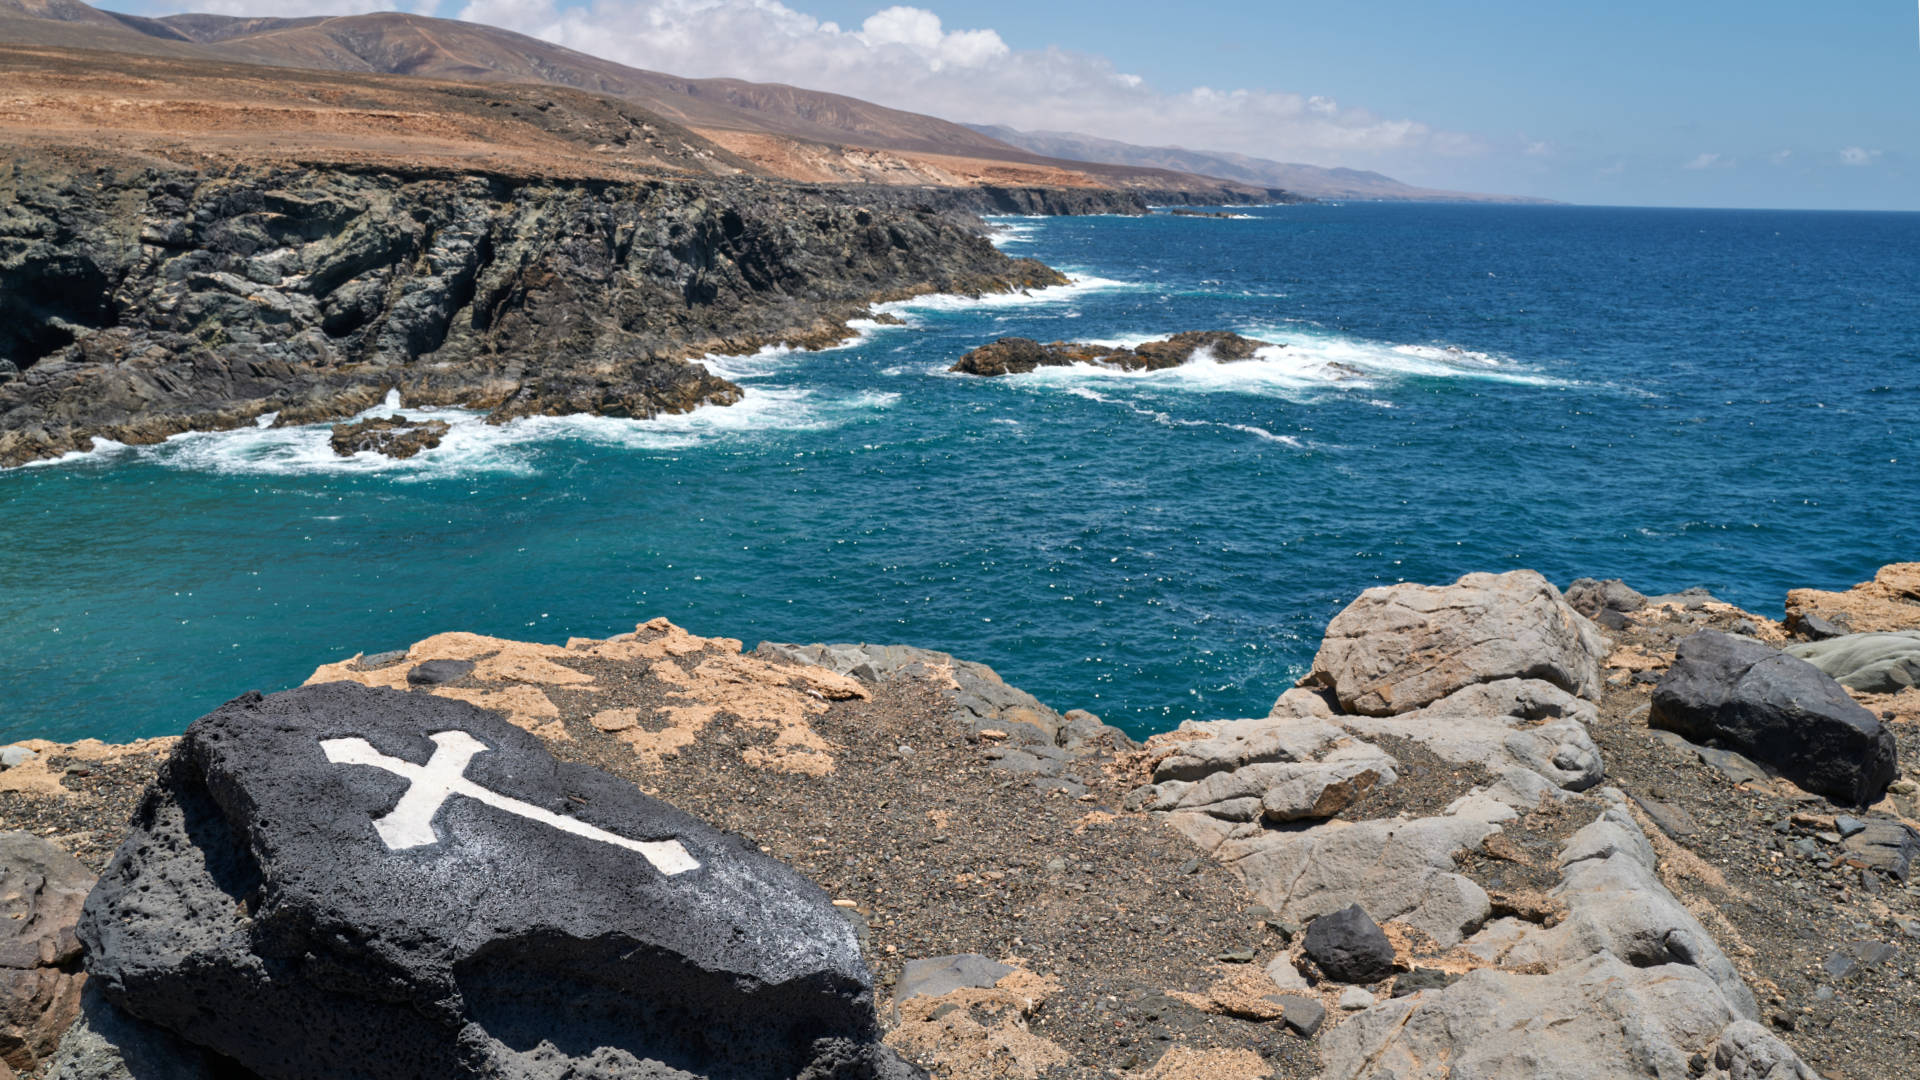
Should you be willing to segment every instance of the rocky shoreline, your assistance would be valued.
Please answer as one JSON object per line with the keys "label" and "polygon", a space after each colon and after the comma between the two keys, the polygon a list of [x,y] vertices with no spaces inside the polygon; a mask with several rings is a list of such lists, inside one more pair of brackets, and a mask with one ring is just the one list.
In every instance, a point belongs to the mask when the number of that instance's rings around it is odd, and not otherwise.
{"label": "rocky shoreline", "polygon": [[[269,998],[321,970],[273,959],[294,911],[285,883],[315,857],[289,854],[313,830],[232,755],[281,766],[299,753],[245,749],[263,731],[401,729],[440,709],[491,744],[609,777],[575,809],[641,791],[716,827],[826,889],[811,905],[853,933],[874,1019],[834,1021],[852,1042],[816,1044],[816,1076],[921,1068],[937,1076],[1323,1077],[1327,1080],[1528,1075],[1795,1080],[1912,1076],[1913,949],[1920,946],[1920,782],[1920,580],[1906,563],[1847,593],[1794,593],[1795,622],[1873,620],[1874,631],[1817,640],[1699,593],[1647,598],[1619,583],[1577,582],[1565,593],[1528,571],[1371,589],[1332,621],[1312,671],[1264,717],[1192,723],[1139,744],[1085,712],[1057,712],[977,664],[901,646],[761,644],[695,637],[659,619],[618,638],[538,645],[452,632],[391,654],[322,665],[298,694],[243,698],[176,738],[118,747],[30,742],[0,753],[5,895],[17,914],[1,974],[14,980],[0,1057],[28,1074],[65,1077],[213,1076],[201,1045],[264,1076],[307,1075],[245,1039],[146,1002],[127,973],[137,969],[184,994],[212,967],[262,971]],[[799,1065],[721,1065],[646,1039],[588,1061],[546,1003],[609,991],[557,987],[606,962],[572,945],[568,969],[492,967],[517,1006],[502,1014],[465,981],[470,1021],[494,1040],[474,1075],[674,1075],[794,1075]],[[206,829],[123,846],[128,820],[154,837],[185,776],[215,776],[228,828],[293,830],[253,845],[258,859],[293,859],[242,906],[261,915],[208,938],[221,908],[159,899],[182,886],[129,852],[210,848]],[[259,958],[158,963],[167,950],[102,930],[159,919],[178,940],[238,943]],[[136,888],[141,906],[73,936],[79,901],[102,868],[119,884],[87,904]],[[1842,742],[1782,745],[1754,736],[1786,715],[1794,731],[1849,724],[1898,760]],[[347,963],[323,984],[369,1003],[360,968]],[[1737,671],[1708,664],[1722,640],[1756,657]],[[295,771],[286,782],[310,793],[336,781]],[[352,940],[393,938],[359,914]],[[364,797],[377,815],[395,790],[375,784]],[[470,815],[434,819],[455,832],[485,824]],[[494,788],[531,781],[475,772]],[[390,1074],[355,1058],[356,1074]]]}
{"label": "rocky shoreline", "polygon": [[[91,449],[94,437],[145,445],[185,431],[340,420],[373,406],[397,388],[409,405],[460,405],[489,411],[491,419],[579,413],[641,418],[738,400],[740,389],[688,360],[711,353],[742,354],[773,343],[815,348],[843,340],[873,303],[939,291],[972,295],[1061,284],[1066,279],[1039,263],[1000,254],[956,197],[931,191],[827,188],[751,179],[616,181],[366,169],[224,165],[201,170],[113,157],[21,153],[0,181],[0,467]],[[1114,212],[1118,194],[1007,191],[969,193],[968,198],[1039,212]]]}

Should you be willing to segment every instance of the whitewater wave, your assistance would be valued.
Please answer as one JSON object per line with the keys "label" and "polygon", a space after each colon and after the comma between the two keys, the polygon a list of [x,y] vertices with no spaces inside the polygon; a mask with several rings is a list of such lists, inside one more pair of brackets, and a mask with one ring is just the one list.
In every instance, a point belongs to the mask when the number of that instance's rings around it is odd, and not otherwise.
{"label": "whitewater wave", "polygon": [[[1127,371],[1091,364],[1041,368],[1032,373],[1012,377],[1038,384],[1135,383],[1195,392],[1243,392],[1295,398],[1306,392],[1374,391],[1407,378],[1473,379],[1542,387],[1573,385],[1506,357],[1452,346],[1403,345],[1335,335],[1252,327],[1242,331],[1249,336],[1277,343],[1244,361],[1220,362],[1204,349],[1183,366],[1157,371]],[[1121,334],[1093,340],[1093,344],[1115,347],[1132,347],[1169,337],[1166,332]]]}
{"label": "whitewater wave", "polygon": [[440,420],[450,425],[440,445],[403,460],[369,452],[343,457],[332,451],[330,423],[275,428],[258,424],[226,431],[182,433],[156,445],[132,447],[97,439],[96,450],[34,465],[104,458],[149,462],[166,468],[234,475],[388,475],[397,480],[412,481],[484,474],[529,475],[536,473],[540,446],[567,441],[642,451],[680,450],[729,443],[770,433],[829,430],[863,415],[890,408],[900,400],[898,392],[864,391],[842,398],[825,398],[803,388],[749,388],[740,402],[730,406],[702,406],[690,412],[641,420],[587,415],[522,417],[502,425],[487,424],[483,413],[459,408],[404,407],[396,393],[352,419],[401,415],[414,420]]}
{"label": "whitewater wave", "polygon": [[1159,425],[1174,428],[1214,428],[1242,432],[1263,440],[1277,443],[1298,449],[1304,448],[1304,444],[1294,436],[1281,435],[1254,425],[1176,417],[1165,411],[1141,406],[1134,402],[1109,396],[1085,387],[1070,386],[1065,389],[1069,394],[1089,400],[1122,408],[1149,419]]}
{"label": "whitewater wave", "polygon": [[1147,285],[1084,274],[1074,274],[1067,284],[1006,293],[993,293],[975,297],[943,293],[929,294],[901,301],[892,301],[875,305],[873,311],[907,318],[914,314],[959,312],[1003,308],[1018,308],[1065,303],[1093,293],[1144,289]]}

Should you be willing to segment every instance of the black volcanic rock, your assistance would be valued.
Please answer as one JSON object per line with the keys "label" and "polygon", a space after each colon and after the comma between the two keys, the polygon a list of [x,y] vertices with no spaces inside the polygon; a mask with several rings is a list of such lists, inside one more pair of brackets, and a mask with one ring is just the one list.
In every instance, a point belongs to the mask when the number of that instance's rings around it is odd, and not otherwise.
{"label": "black volcanic rock", "polygon": [[1129,348],[1065,342],[1042,344],[1031,339],[1013,337],[1003,338],[968,352],[949,369],[954,372],[986,376],[1029,373],[1039,367],[1090,364],[1131,371],[1164,370],[1191,362],[1197,354],[1205,350],[1218,362],[1236,362],[1253,358],[1259,349],[1279,346],[1226,331],[1192,331]]}
{"label": "black volcanic rock", "polygon": [[281,425],[343,420],[376,405],[395,388],[410,406],[459,405],[493,412],[496,419],[580,412],[640,418],[738,401],[741,389],[689,360],[713,353],[750,353],[768,343],[816,347],[843,340],[872,303],[936,291],[972,294],[1063,283],[1056,271],[996,251],[973,219],[940,207],[936,192],[802,186],[744,179],[623,182],[325,168],[223,166],[202,171],[107,160],[78,172],[71,160],[20,153],[0,194],[0,459],[0,467],[91,448],[96,437],[147,445],[185,431],[237,429],[275,412]]}
{"label": "black volcanic rock", "polygon": [[1342,910],[1318,917],[1307,927],[1303,948],[1306,956],[1315,962],[1328,977],[1340,982],[1360,984],[1376,982],[1394,973],[1395,949],[1374,920],[1356,903]]}
{"label": "black volcanic rock", "polygon": [[879,1044],[870,977],[852,932],[822,891],[779,862],[598,770],[556,761],[534,736],[466,703],[339,682],[237,699],[193,724],[161,771],[121,848],[88,901],[80,928],[93,985],[125,1012],[272,1080],[366,1077],[908,1077],[915,1073]]}
{"label": "black volcanic rock", "polygon": [[1809,663],[1752,640],[1704,630],[1681,641],[1674,662],[1653,693],[1648,725],[1671,731],[1696,742],[1717,744],[1737,751],[1775,769],[1801,787],[1842,802],[1863,806],[1880,800],[1897,774],[1896,744],[1891,732],[1870,712],[1852,700],[1838,683]]}

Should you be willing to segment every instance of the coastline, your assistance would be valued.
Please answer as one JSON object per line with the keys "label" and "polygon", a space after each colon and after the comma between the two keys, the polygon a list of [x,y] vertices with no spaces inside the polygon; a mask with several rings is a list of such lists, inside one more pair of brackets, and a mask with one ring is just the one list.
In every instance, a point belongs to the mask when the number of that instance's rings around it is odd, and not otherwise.
{"label": "coastline", "polygon": [[[20,213],[0,281],[27,338],[9,345],[16,360],[0,383],[0,465],[17,465],[90,449],[95,436],[137,446],[184,432],[235,429],[270,413],[281,426],[341,419],[363,411],[397,388],[409,404],[482,408],[497,423],[520,416],[576,414],[646,417],[739,400],[740,388],[687,361],[701,356],[750,354],[770,344],[815,349],[845,342],[876,305],[937,293],[976,295],[1059,285],[1067,279],[1038,263],[1001,254],[984,237],[972,210],[1012,205],[1063,212],[1112,212],[1117,192],[834,188],[750,180],[529,180],[458,171],[241,166],[163,170],[110,156],[94,156],[92,185],[71,185],[74,163],[26,155],[2,190]],[[792,227],[811,219],[811,240]]]}

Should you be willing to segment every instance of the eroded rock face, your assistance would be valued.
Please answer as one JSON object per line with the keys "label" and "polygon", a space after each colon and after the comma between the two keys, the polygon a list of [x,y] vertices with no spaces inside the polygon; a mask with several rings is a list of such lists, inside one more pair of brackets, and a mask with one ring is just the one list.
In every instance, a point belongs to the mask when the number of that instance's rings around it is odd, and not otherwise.
{"label": "eroded rock face", "polygon": [[245,696],[194,723],[176,749],[87,907],[81,926],[89,970],[106,998],[127,1014],[269,1078],[625,1076],[834,1077],[908,1076],[911,1072],[879,1044],[870,979],[851,929],[816,886],[743,844],[597,770],[556,762],[534,736],[462,701],[328,682],[268,697]]}
{"label": "eroded rock face", "polygon": [[1369,589],[1330,622],[1309,681],[1333,691],[1345,712],[1381,716],[1418,709],[1472,684],[1512,678],[1541,680],[1579,697],[1597,697],[1605,645],[1597,629],[1566,603],[1556,588],[1537,572],[1521,570],[1500,574],[1470,573],[1451,586],[1394,585]]}
{"label": "eroded rock face", "polygon": [[1184,365],[1203,353],[1220,362],[1237,362],[1253,358],[1259,349],[1281,346],[1223,331],[1192,331],[1129,348],[1065,342],[1043,344],[1027,338],[1007,337],[968,352],[951,367],[951,371],[988,377],[1032,372],[1040,367],[1088,364],[1130,371],[1163,370]]}
{"label": "eroded rock face", "polygon": [[449,429],[445,421],[416,421],[399,415],[334,425],[331,433],[330,444],[336,455],[347,456],[362,452],[373,452],[397,459],[405,459],[438,446]]}
{"label": "eroded rock face", "polygon": [[971,294],[1065,282],[1042,264],[1003,256],[964,219],[851,192],[736,179],[623,183],[253,167],[214,172],[105,166],[74,183],[72,164],[20,156],[0,186],[0,353],[16,374],[0,380],[0,467],[90,448],[95,436],[144,445],[184,431],[233,429],[277,411],[283,424],[337,420],[366,410],[396,388],[411,405],[466,405],[507,417],[582,412],[641,418],[738,400],[740,389],[687,359],[781,342],[810,348],[840,340],[871,303],[935,290]]}
{"label": "eroded rock face", "polygon": [[1898,772],[1895,740],[1876,716],[1853,701],[1837,682],[1809,663],[1752,640],[1704,630],[1680,642],[1675,661],[1654,692],[1648,724],[1702,743],[1717,742],[1774,768],[1804,788],[1843,802],[1864,805],[1880,800]]}
{"label": "eroded rock face", "polygon": [[77,1016],[84,977],[80,971],[81,947],[74,928],[96,876],[76,859],[47,841],[26,832],[4,832],[0,834],[0,1063],[22,1071],[37,1068],[54,1051],[62,1033]]}

